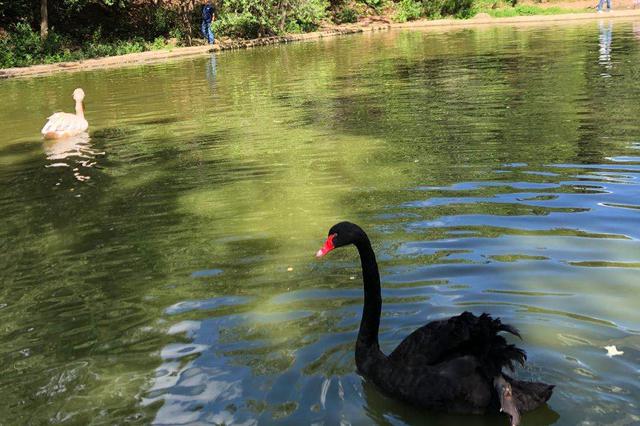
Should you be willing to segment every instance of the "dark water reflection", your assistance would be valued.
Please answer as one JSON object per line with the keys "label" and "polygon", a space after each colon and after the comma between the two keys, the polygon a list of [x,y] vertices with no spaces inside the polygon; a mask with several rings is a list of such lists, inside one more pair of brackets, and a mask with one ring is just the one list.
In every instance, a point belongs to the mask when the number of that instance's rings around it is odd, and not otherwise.
{"label": "dark water reflection", "polygon": [[[68,423],[245,424],[369,424],[502,425],[503,416],[463,417],[426,413],[385,398],[354,372],[353,347],[362,301],[358,263],[353,250],[338,251],[320,263],[313,256],[331,224],[345,218],[369,229],[382,268],[384,301],[381,343],[387,351],[423,322],[465,310],[493,312],[521,329],[530,363],[516,375],[559,385],[548,407],[525,416],[526,425],[628,425],[640,422],[640,327],[637,290],[640,261],[640,128],[640,45],[635,22],[604,21],[575,26],[467,29],[452,32],[404,31],[261,49],[147,67],[74,74],[0,83],[0,114],[5,130],[0,146],[0,235],[2,282],[0,289],[0,415],[10,424]],[[67,94],[80,85],[85,89],[91,137],[66,145],[44,145],[37,137],[43,118],[68,104]],[[624,353],[608,358],[605,346],[613,346]]]}

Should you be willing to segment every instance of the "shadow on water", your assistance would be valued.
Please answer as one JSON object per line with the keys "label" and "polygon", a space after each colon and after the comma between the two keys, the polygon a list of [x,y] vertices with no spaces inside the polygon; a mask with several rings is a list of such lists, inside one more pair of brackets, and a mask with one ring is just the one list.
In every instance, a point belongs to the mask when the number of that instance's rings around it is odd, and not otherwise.
{"label": "shadow on water", "polygon": [[[241,165],[226,160],[216,163],[183,154],[192,147],[215,143],[223,137],[220,133],[183,141],[179,147],[156,138],[152,153],[133,142],[145,134],[143,124],[139,130],[112,128],[95,132],[91,141],[88,137],[44,143],[44,153],[29,149],[32,143],[24,143],[21,149],[12,144],[10,152],[28,153],[22,162],[11,164],[12,178],[2,181],[4,222],[2,232],[4,286],[0,294],[3,327],[1,363],[3,404],[15,422],[27,422],[29,418],[53,418],[67,416],[83,423],[106,415],[140,421],[148,415],[120,393],[126,392],[132,399],[148,380],[145,366],[154,352],[172,338],[151,327],[164,309],[164,303],[149,297],[152,288],[157,288],[157,282],[171,282],[168,264],[203,264],[200,259],[174,239],[166,239],[168,227],[177,234],[189,232],[189,225],[176,202],[181,194],[199,183],[178,180],[172,171],[192,167],[228,170],[205,178],[208,185],[225,185]],[[29,193],[29,206],[6,203]],[[263,238],[256,250],[267,251],[276,243]],[[27,413],[18,409],[26,403],[38,407]],[[45,403],[61,397],[66,401],[53,404]],[[236,248],[250,255],[249,247]],[[168,286],[166,292],[175,292],[176,286]],[[96,405],[86,405],[87,397]]]}

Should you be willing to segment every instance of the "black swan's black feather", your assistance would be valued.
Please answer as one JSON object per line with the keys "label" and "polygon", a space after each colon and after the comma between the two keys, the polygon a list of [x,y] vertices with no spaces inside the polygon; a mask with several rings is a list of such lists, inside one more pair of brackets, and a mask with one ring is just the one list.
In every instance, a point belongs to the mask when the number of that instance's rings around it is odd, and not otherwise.
{"label": "black swan's black feather", "polygon": [[374,253],[366,233],[356,225],[346,221],[332,227],[327,242],[318,255],[322,255],[334,248],[354,244],[359,252],[362,266],[365,298],[362,317],[356,345],[356,365],[362,375],[373,382],[388,395],[418,406],[441,411],[461,413],[482,413],[502,407],[510,416],[512,425],[518,425],[520,412],[529,411],[543,404],[550,398],[553,387],[543,383],[516,381],[502,372],[505,367],[513,371],[515,363],[524,364],[527,356],[523,350],[507,342],[501,333],[507,333],[521,337],[517,329],[485,314],[477,316],[467,311],[455,317],[431,322],[411,333],[387,356],[379,349],[378,332],[382,305],[379,273]]}

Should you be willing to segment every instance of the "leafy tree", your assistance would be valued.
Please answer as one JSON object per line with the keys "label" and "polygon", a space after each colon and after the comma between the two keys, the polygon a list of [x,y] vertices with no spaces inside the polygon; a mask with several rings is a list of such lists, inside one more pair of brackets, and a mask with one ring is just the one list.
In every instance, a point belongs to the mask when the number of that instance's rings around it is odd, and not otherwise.
{"label": "leafy tree", "polygon": [[329,2],[322,0],[269,0],[265,1],[255,0],[223,0],[220,9],[220,19],[215,28],[221,33],[243,37],[256,37],[273,35],[288,32],[297,32],[315,30],[322,19],[326,17],[326,11],[329,6]]}

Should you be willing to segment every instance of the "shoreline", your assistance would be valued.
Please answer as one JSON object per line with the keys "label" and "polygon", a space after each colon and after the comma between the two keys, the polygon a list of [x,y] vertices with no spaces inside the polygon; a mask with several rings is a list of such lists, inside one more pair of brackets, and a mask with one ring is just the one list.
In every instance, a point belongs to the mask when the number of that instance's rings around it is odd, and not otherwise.
{"label": "shoreline", "polygon": [[33,77],[50,75],[55,73],[94,70],[159,63],[170,59],[191,57],[223,51],[245,49],[262,46],[316,40],[344,35],[382,31],[394,29],[423,28],[455,29],[455,28],[547,23],[563,23],[603,19],[640,18],[640,8],[631,10],[616,10],[599,14],[595,12],[587,12],[552,15],[540,15],[494,18],[487,16],[479,16],[469,19],[418,20],[404,23],[392,23],[381,20],[366,21],[354,24],[347,24],[309,33],[267,37],[257,39],[222,42],[213,46],[207,45],[202,46],[180,47],[90,59],[79,61],[36,65],[27,67],[0,69],[0,79]]}

